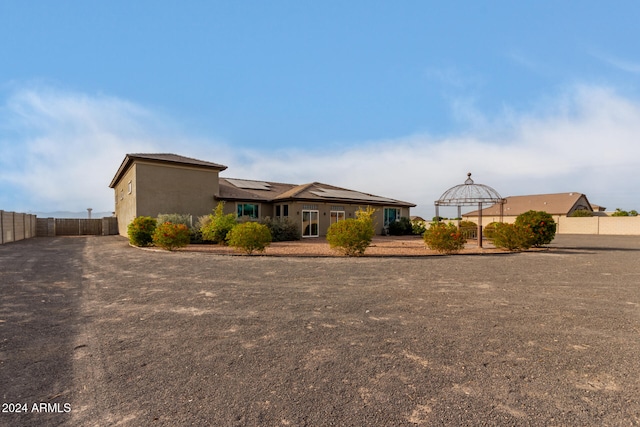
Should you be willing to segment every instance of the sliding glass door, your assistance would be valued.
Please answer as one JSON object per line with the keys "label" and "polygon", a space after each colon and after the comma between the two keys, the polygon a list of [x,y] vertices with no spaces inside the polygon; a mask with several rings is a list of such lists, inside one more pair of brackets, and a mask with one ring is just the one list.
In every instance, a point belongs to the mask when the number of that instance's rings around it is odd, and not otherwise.
{"label": "sliding glass door", "polygon": [[302,237],[319,237],[319,210],[302,210]]}

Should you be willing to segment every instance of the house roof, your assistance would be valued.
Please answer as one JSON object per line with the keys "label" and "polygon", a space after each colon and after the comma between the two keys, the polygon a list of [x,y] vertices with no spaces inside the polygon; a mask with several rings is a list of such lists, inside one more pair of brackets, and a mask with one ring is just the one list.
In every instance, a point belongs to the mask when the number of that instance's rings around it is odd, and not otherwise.
{"label": "house roof", "polygon": [[[261,202],[291,201],[296,200],[339,203],[353,203],[375,205],[383,205],[405,207],[415,207],[415,204],[347,189],[317,182],[300,185],[243,179],[219,177],[219,200],[251,200]],[[227,167],[223,165],[169,153],[136,153],[127,154],[110,184],[110,188],[114,188],[125,173],[135,161],[155,162],[163,164],[186,165],[192,167],[224,171]]]}
{"label": "house roof", "polygon": [[266,202],[270,202],[278,195],[289,191],[292,187],[297,187],[293,184],[287,184],[271,182],[249,180],[230,178],[225,178],[219,177],[219,198],[225,200],[252,200]]}
{"label": "house roof", "polygon": [[[566,215],[577,209],[581,209],[593,210],[585,195],[581,193],[570,192],[568,193],[542,194],[538,195],[510,196],[506,198],[503,214],[506,216],[516,216],[529,210],[544,211],[553,215]],[[500,205],[496,204],[481,210],[483,216],[496,216],[500,215]],[[466,213],[462,216],[466,217],[478,215],[478,210]]]}
{"label": "house roof", "polygon": [[169,153],[135,153],[131,154],[127,154],[111,182],[109,187],[113,188],[135,160],[141,160],[169,164],[186,165],[199,168],[212,169],[220,171],[227,169],[227,166],[197,159]]}
{"label": "house roof", "polygon": [[242,180],[231,178],[220,178],[219,182],[220,190],[220,199],[235,200],[251,200],[269,202],[301,200],[313,202],[354,203],[377,205],[384,205],[414,207],[414,204],[384,197],[373,195],[317,182],[309,183],[300,185],[248,180]]}

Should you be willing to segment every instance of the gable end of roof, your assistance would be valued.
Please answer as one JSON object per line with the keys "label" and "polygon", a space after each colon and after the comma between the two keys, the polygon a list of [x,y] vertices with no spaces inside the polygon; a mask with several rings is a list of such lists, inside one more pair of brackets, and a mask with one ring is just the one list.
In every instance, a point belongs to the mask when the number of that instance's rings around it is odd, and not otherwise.
{"label": "gable end of roof", "polygon": [[124,159],[109,186],[110,188],[114,188],[122,176],[136,160],[168,164],[182,165],[200,168],[211,169],[221,171],[227,169],[227,166],[215,163],[170,153],[131,153],[126,155]]}

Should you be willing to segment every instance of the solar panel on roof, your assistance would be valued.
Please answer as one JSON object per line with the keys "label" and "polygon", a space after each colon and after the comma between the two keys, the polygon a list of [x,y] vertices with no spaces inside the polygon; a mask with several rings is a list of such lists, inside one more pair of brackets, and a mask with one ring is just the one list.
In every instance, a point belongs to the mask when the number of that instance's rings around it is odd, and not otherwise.
{"label": "solar panel on roof", "polygon": [[227,177],[226,181],[238,188],[242,189],[263,190],[267,191],[271,189],[270,183],[259,181],[255,181],[236,179],[228,179]]}
{"label": "solar panel on roof", "polygon": [[320,189],[316,191],[311,191],[312,194],[322,197],[335,198],[342,199],[361,200],[374,201],[389,202],[393,202],[394,200],[382,197],[374,196],[354,191],[349,190],[327,189]]}

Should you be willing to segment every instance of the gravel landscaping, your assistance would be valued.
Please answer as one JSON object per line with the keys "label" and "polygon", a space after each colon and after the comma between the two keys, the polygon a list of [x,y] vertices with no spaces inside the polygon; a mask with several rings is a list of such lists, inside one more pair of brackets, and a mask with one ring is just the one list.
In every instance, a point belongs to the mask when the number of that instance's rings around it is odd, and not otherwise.
{"label": "gravel landscaping", "polygon": [[419,239],[377,239],[366,257],[350,258],[321,253],[322,241],[272,245],[265,256],[230,256],[214,252],[221,248],[192,246],[176,252],[132,248],[123,237],[36,238],[0,246],[0,387],[3,405],[0,426],[68,425],[73,426],[207,425],[226,426],[414,426],[449,425],[613,426],[640,425],[640,236],[559,236],[548,249],[512,254],[487,248],[452,256],[430,256]]}

